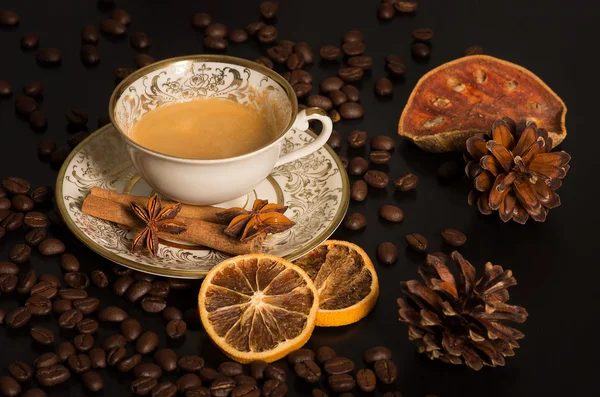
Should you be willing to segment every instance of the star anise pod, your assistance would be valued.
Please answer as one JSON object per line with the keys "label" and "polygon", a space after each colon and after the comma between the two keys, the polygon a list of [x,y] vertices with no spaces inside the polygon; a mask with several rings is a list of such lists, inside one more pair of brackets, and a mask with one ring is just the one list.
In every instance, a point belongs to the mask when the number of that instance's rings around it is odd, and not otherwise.
{"label": "star anise pod", "polygon": [[262,233],[273,234],[280,233],[292,227],[296,224],[284,215],[288,207],[275,204],[269,204],[267,200],[258,199],[254,202],[252,210],[248,210],[239,207],[235,207],[225,210],[217,215],[223,222],[228,223],[228,227],[223,231],[228,235],[234,237],[240,236],[241,242],[246,242]]}
{"label": "star anise pod", "polygon": [[133,240],[131,250],[134,251],[145,243],[146,247],[153,257],[156,257],[159,243],[158,234],[159,231],[175,234],[179,234],[186,230],[186,226],[182,221],[173,220],[180,211],[182,207],[180,203],[171,204],[162,208],[161,198],[156,194],[149,199],[146,209],[134,202],[131,202],[131,206],[134,212],[146,225],[144,229],[139,232]]}

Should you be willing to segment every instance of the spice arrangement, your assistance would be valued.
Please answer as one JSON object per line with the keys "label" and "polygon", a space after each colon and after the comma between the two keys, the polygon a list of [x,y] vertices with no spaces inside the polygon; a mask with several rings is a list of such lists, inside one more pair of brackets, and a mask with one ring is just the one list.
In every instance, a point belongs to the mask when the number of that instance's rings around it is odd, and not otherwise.
{"label": "spice arrangement", "polygon": [[[375,308],[380,294],[378,266],[391,266],[398,262],[398,247],[391,241],[383,242],[376,248],[376,265],[362,247],[346,241],[328,240],[293,262],[263,252],[265,238],[297,227],[286,203],[271,203],[258,197],[249,208],[187,205],[162,199],[157,193],[151,197],[132,196],[94,186],[80,205],[82,213],[113,223],[133,233],[132,253],[157,258],[159,244],[189,243],[233,256],[217,264],[201,282],[157,277],[117,266],[110,273],[100,268],[86,273],[61,240],[49,236],[50,225],[61,223],[51,206],[52,187],[33,189],[25,178],[7,177],[0,188],[0,238],[26,227],[25,243],[15,245],[6,261],[0,262],[0,300],[12,295],[27,298],[16,310],[0,310],[0,324],[13,329],[28,329],[34,344],[49,348],[32,363],[16,361],[0,372],[0,395],[38,397],[75,377],[92,393],[103,390],[105,369],[132,374],[129,391],[135,395],[203,397],[214,396],[286,396],[291,382],[309,384],[312,397],[353,396],[353,392],[398,397],[398,368],[389,349],[379,345],[364,352],[364,363],[357,363],[324,345],[314,350],[303,347],[317,327],[340,327],[361,321]],[[399,118],[398,133],[430,152],[463,151],[466,162],[465,173],[474,186],[467,200],[486,216],[497,211],[503,222],[545,221],[549,211],[561,204],[557,191],[569,169],[570,156],[565,151],[552,150],[566,138],[566,107],[562,100],[532,72],[512,63],[482,54],[481,47],[470,47],[464,57],[435,68],[419,80]],[[422,280],[399,281],[398,314],[418,352],[447,363],[464,365],[475,370],[505,365],[525,335],[510,323],[524,323],[529,315],[523,307],[509,304],[508,288],[517,284],[511,271],[487,262],[481,274],[456,250],[450,256],[459,273],[452,271],[444,253],[433,252],[426,237],[416,232],[405,235],[406,247],[417,253],[428,253],[418,272]],[[192,28],[204,32],[203,48],[217,52],[254,38],[266,48],[255,61],[267,67],[286,70],[283,74],[301,102],[298,108],[317,107],[328,113],[334,123],[364,118],[365,112],[357,85],[374,65],[360,30],[350,30],[341,37],[341,45],[327,44],[318,50],[321,63],[345,62],[334,74],[317,84],[303,67],[317,61],[310,44],[281,39],[274,24],[280,3],[266,0],[258,7],[262,19],[239,30],[214,21],[206,12],[192,15]],[[349,193],[353,202],[365,201],[369,190],[384,191],[390,184],[390,176],[380,169],[395,155],[396,140],[382,134],[369,139],[367,132],[357,128],[346,135],[347,146],[358,151],[370,144],[369,161],[361,156],[341,160],[353,180]],[[162,316],[167,340],[184,340],[188,327],[202,328],[230,360],[211,367],[198,355],[179,356],[177,350],[161,346],[159,333],[144,329],[126,305],[138,305],[144,312]],[[43,132],[48,123],[39,101],[45,87],[39,82],[30,82],[15,100],[16,112],[27,117],[32,128]],[[406,74],[405,62],[396,54],[385,56],[385,75],[377,78],[372,88],[380,98],[391,97],[398,78]],[[59,167],[73,148],[90,135],[85,130],[70,136],[67,147],[58,147],[54,141],[41,141],[38,155]],[[41,256],[58,257],[64,278],[19,269],[36,248]],[[81,61],[88,66],[100,62],[98,27],[90,24],[81,29]],[[125,10],[115,9],[99,25],[100,32],[107,37],[127,36],[131,18]],[[414,29],[411,55],[419,61],[430,57],[434,32],[427,27]],[[417,11],[416,1],[382,1],[375,12],[381,21]],[[199,291],[197,305],[184,310],[168,304],[169,293],[181,290]],[[38,48],[35,58],[41,67],[59,66],[63,55],[58,48]],[[378,216],[390,225],[403,222],[404,212],[396,205],[383,205]],[[103,304],[92,291],[109,287],[126,302],[121,307]],[[342,224],[352,233],[368,226],[364,213],[350,211]],[[411,172],[391,182],[402,194],[417,189],[419,177]],[[440,235],[446,245],[460,249],[468,237],[456,229],[444,229]],[[151,39],[143,32],[130,33],[130,46],[144,52],[151,47]],[[72,108],[66,116],[70,126],[86,126],[88,113]],[[38,316],[52,315],[62,334],[34,324]],[[439,168],[440,179],[450,179],[459,172],[458,165],[449,161]],[[0,10],[0,26],[19,26],[17,13]],[[32,32],[21,37],[23,49],[37,49],[41,38]],[[154,58],[140,51],[134,58],[138,68],[153,64]],[[327,144],[333,149],[341,147],[345,138],[334,130]],[[99,328],[118,326],[118,332],[97,341]],[[12,95],[12,85],[0,80],[0,99]],[[117,67],[114,74],[119,81],[134,72],[133,68]],[[74,332],[72,340],[60,342],[63,332]],[[98,6],[113,8],[113,1],[102,0]]]}

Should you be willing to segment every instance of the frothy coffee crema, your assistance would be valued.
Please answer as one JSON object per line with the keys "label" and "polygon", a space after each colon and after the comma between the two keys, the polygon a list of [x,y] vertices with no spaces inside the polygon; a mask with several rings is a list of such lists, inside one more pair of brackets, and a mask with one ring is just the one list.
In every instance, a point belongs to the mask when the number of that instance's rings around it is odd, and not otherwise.
{"label": "frothy coffee crema", "polygon": [[209,98],[177,103],[160,107],[147,113],[133,126],[129,136],[133,141],[146,148],[169,155],[186,158],[197,159],[222,159],[238,156],[257,150],[273,139],[275,135],[274,129],[267,120],[254,110],[241,104],[225,99]]}

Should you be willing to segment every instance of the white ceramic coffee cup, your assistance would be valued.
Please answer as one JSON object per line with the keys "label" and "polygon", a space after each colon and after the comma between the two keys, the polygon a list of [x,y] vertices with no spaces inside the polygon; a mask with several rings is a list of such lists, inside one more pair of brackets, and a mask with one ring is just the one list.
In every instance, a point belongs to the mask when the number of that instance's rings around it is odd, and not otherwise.
{"label": "white ceramic coffee cup", "polygon": [[[196,55],[169,59],[157,62],[135,72],[122,81],[112,94],[109,106],[109,114],[113,124],[127,144],[129,153],[134,165],[141,176],[152,188],[171,199],[189,204],[202,205],[216,204],[235,199],[249,192],[269,175],[274,167],[299,159],[321,148],[327,141],[332,131],[332,121],[321,108],[309,108],[297,114],[297,98],[290,84],[278,74],[259,64],[246,60],[222,55]],[[163,154],[139,145],[129,137],[132,126],[147,112],[161,106],[201,98],[221,98],[234,100],[258,111],[268,118],[278,132],[274,139],[258,150],[236,157],[213,160],[203,160],[184,158]],[[323,124],[322,132],[315,140],[296,150],[281,156],[281,147],[287,133],[292,129],[307,130],[309,120],[318,120]]]}

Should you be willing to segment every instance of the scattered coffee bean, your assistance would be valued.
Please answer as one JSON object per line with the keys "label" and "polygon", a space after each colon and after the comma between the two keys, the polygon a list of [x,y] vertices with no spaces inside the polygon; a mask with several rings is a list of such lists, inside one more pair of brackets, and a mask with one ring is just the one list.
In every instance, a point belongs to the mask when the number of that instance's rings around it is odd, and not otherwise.
{"label": "scattered coffee bean", "polygon": [[291,53],[286,62],[286,65],[288,69],[293,71],[301,69],[304,65],[304,60],[302,59],[302,55],[294,53]]}
{"label": "scattered coffee bean", "polygon": [[289,364],[294,364],[310,360],[314,361],[315,357],[315,353],[312,350],[304,348],[295,351],[291,353],[287,356],[287,360]]}
{"label": "scattered coffee bean", "polygon": [[42,386],[47,387],[51,387],[66,382],[70,377],[70,373],[68,369],[62,365],[59,364],[48,367],[39,369],[36,373],[36,381]]}
{"label": "scattered coffee bean", "polygon": [[294,45],[294,52],[300,55],[301,55],[302,58],[305,64],[312,64],[313,62],[313,53],[312,49],[309,44],[308,44],[304,42],[301,42]]}
{"label": "scattered coffee bean", "polygon": [[345,156],[339,156],[341,164],[346,171],[348,168],[349,161],[348,160]]}
{"label": "scattered coffee bean", "polygon": [[[84,353],[90,350],[94,345],[95,340],[93,336],[89,334],[78,334],[74,339],[74,344],[77,350]],[[83,320],[78,323],[78,327],[82,322]],[[96,323],[96,327],[97,329],[97,325]],[[96,320],[91,320],[94,321]]]}
{"label": "scattered coffee bean", "polygon": [[110,306],[103,308],[99,311],[98,315],[98,319],[103,322],[121,322],[130,316],[128,314],[125,310],[115,306]]}
{"label": "scattered coffee bean", "polygon": [[330,61],[336,60],[342,53],[342,52],[338,47],[331,45],[326,45],[322,47],[321,47],[319,51],[319,53],[322,59]]}
{"label": "scattered coffee bean", "polygon": [[434,35],[433,30],[430,28],[418,28],[414,30],[413,29],[412,35],[415,40],[422,41],[431,41]]}
{"label": "scattered coffee bean", "polygon": [[40,40],[40,36],[36,33],[32,32],[29,32],[22,36],[21,41],[20,43],[22,48],[28,50],[37,48],[39,45]]}
{"label": "scattered coffee bean", "polygon": [[43,95],[44,87],[43,83],[39,81],[32,81],[28,83],[27,83],[23,89],[24,94],[30,97],[36,98],[41,96]]}
{"label": "scattered coffee bean", "polygon": [[196,372],[204,367],[204,359],[198,356],[184,356],[179,359],[177,363],[179,368],[184,371],[189,372]]}
{"label": "scattered coffee bean", "polygon": [[27,226],[31,228],[44,228],[49,226],[49,221],[47,217],[43,213],[37,212],[28,212],[24,217],[24,221],[23,223]]}
{"label": "scattered coffee bean", "polygon": [[13,362],[8,365],[8,371],[10,375],[20,383],[24,383],[29,381],[33,375],[33,370],[27,363],[16,361],[18,362]]}
{"label": "scattered coffee bean", "polygon": [[331,348],[327,346],[322,346],[317,349],[316,358],[317,363],[318,363],[322,365],[329,360],[337,356],[336,352]]}
{"label": "scattered coffee bean", "polygon": [[400,222],[404,219],[404,214],[402,210],[398,207],[391,205],[385,205],[380,208],[379,215],[384,219],[390,222]]}
{"label": "scattered coffee bean", "polygon": [[374,367],[375,373],[381,382],[385,384],[391,384],[397,379],[398,375],[398,370],[395,364],[392,360],[388,359],[382,359],[384,360],[379,360],[374,363]]}
{"label": "scattered coffee bean", "polygon": [[57,48],[42,48],[37,51],[36,58],[38,62],[43,65],[55,65],[61,62],[62,58],[61,51]]}
{"label": "scattered coffee bean", "polygon": [[354,82],[358,81],[363,78],[364,73],[363,69],[359,67],[353,66],[343,67],[338,70],[338,77],[345,82]]}
{"label": "scattered coffee bean", "polygon": [[165,299],[158,297],[147,296],[142,299],[141,304],[142,308],[145,312],[152,313],[158,313],[162,311],[166,307],[167,303]]}
{"label": "scattered coffee bean", "polygon": [[351,198],[356,201],[363,201],[366,199],[368,192],[368,188],[366,183],[362,180],[357,180],[352,183],[350,192],[351,194]]}
{"label": "scattered coffee bean", "polygon": [[320,91],[326,94],[332,92],[330,91],[341,90],[343,86],[344,88],[344,83],[340,78],[336,77],[331,77],[324,79],[320,84]]}
{"label": "scattered coffee bean", "polygon": [[3,198],[0,198],[0,209],[5,210],[6,210],[10,209],[12,205],[11,200],[5,197],[1,197]]}
{"label": "scattered coffee bean", "polygon": [[355,367],[353,362],[349,358],[337,356],[330,359],[324,363],[324,369],[327,374],[331,375],[344,374],[349,373],[353,371]]}
{"label": "scattered coffee bean", "polygon": [[351,131],[348,135],[348,142],[350,146],[354,148],[358,148],[362,147],[366,144],[367,138],[367,133],[366,131],[358,130],[353,130],[355,131]]}
{"label": "scattered coffee bean", "polygon": [[215,397],[224,397],[229,396],[231,392],[235,387],[235,382],[230,378],[221,376],[213,381],[210,386],[211,395]]}
{"label": "scattered coffee bean", "polygon": [[328,145],[333,149],[337,149],[341,147],[342,145],[342,140],[341,135],[338,131],[333,130],[327,142]]}
{"label": "scattered coffee bean", "polygon": [[[85,318],[78,323],[77,323],[76,327],[78,331],[82,334],[91,334],[95,333],[98,329],[99,328],[99,324],[96,320],[89,318]],[[78,349],[81,350],[81,348]]]}
{"label": "scattered coffee bean", "polygon": [[466,242],[467,238],[465,234],[455,229],[445,229],[441,234],[442,238],[446,244],[450,245],[454,247],[459,247],[463,246]]}
{"label": "scattered coffee bean", "polygon": [[183,320],[172,320],[167,323],[166,327],[166,331],[167,335],[170,339],[178,339],[184,336],[187,328],[187,323]]}
{"label": "scattered coffee bean", "polygon": [[404,192],[408,191],[413,190],[416,188],[418,181],[418,177],[412,173],[408,173],[402,177],[395,180],[394,182],[394,186],[399,190]]}
{"label": "scattered coffee bean", "polygon": [[12,94],[13,90],[12,85],[6,81],[0,81],[0,96],[9,96]]}
{"label": "scattered coffee bean", "polygon": [[95,45],[89,44],[83,44],[80,50],[80,57],[83,63],[89,66],[94,65],[100,62],[100,54],[98,49]]}
{"label": "scattered coffee bean", "polygon": [[53,166],[57,167],[61,166],[71,152],[71,148],[69,147],[59,147],[53,151],[50,157],[50,162]]}
{"label": "scattered coffee bean", "polygon": [[406,234],[406,240],[409,247],[410,248],[415,251],[419,252],[423,252],[427,249],[428,243],[427,239],[423,236],[417,233]]}
{"label": "scattered coffee bean", "polygon": [[24,244],[18,244],[13,247],[9,253],[9,259],[13,262],[19,264],[25,263],[29,258],[31,254],[31,249],[28,245]]}
{"label": "scattered coffee bean", "polygon": [[147,354],[153,351],[157,348],[159,340],[158,335],[154,332],[150,331],[146,331],[137,338],[135,347],[137,352],[141,354]]}
{"label": "scattered coffee bean", "polygon": [[31,198],[35,203],[42,204],[46,203],[50,201],[53,195],[53,191],[52,187],[48,186],[42,186],[37,188],[30,193]]}
{"label": "scattered coffee bean", "polygon": [[52,140],[44,140],[39,143],[38,148],[38,155],[43,158],[47,158],[51,156],[53,151],[56,150],[56,143]]}
{"label": "scattered coffee bean", "polygon": [[348,102],[341,105],[339,109],[340,115],[345,119],[357,119],[362,118],[364,114],[364,110],[362,106],[357,103]]}
{"label": "scattered coffee bean", "polygon": [[53,255],[57,255],[62,253],[65,251],[65,247],[63,243],[59,240],[54,238],[50,238],[43,241],[38,245],[38,249],[41,254],[45,256]]}
{"label": "scattered coffee bean", "polygon": [[334,91],[330,91],[328,95],[334,107],[335,106],[339,106],[344,103],[348,101],[347,95],[342,92],[343,91],[337,90],[332,90]]}
{"label": "scattered coffee bean", "polygon": [[330,388],[335,392],[339,393],[348,391],[353,389],[356,383],[354,377],[346,373],[345,374],[331,375],[328,379],[328,383]]}
{"label": "scattered coffee bean", "polygon": [[416,11],[418,4],[416,1],[408,0],[400,0],[395,3],[394,4],[394,8],[395,6],[396,10],[402,13],[411,13],[415,11]]}
{"label": "scattered coffee bean", "polygon": [[[141,377],[143,378],[138,378],[133,381],[130,386],[131,393],[142,396],[150,394],[151,390],[159,383],[155,378]],[[209,394],[207,397],[211,396]]]}
{"label": "scattered coffee bean", "polygon": [[264,372],[268,366],[267,362],[260,360],[259,360],[252,362],[250,365],[250,376],[257,380],[263,380],[264,378]]}
{"label": "scattered coffee bean", "polygon": [[364,178],[365,182],[371,187],[381,189],[386,188],[388,184],[389,180],[388,175],[383,172],[374,170],[370,170],[365,173]]}
{"label": "scattered coffee bean", "polygon": [[361,55],[356,55],[358,56],[354,56],[350,57],[347,61],[347,64],[352,67],[359,67],[365,70],[371,69],[373,64],[373,59],[371,56]]}
{"label": "scattered coffee bean", "polygon": [[0,10],[0,26],[7,27],[12,27],[18,25],[20,21],[18,14],[12,11],[8,10]]}
{"label": "scattered coffee bean", "polygon": [[198,371],[198,375],[199,375],[203,382],[211,382],[218,378],[223,376],[219,373],[219,372],[212,368],[208,367],[203,367]]}
{"label": "scattered coffee bean", "polygon": [[389,96],[393,94],[393,87],[392,83],[389,79],[385,78],[380,78],[376,80],[375,85],[375,92],[379,97]]}
{"label": "scattered coffee bean", "polygon": [[163,319],[168,322],[172,320],[182,320],[183,318],[183,313],[178,308],[171,306],[165,308],[162,312]]}
{"label": "scattered coffee bean", "polygon": [[60,362],[58,356],[53,352],[48,352],[41,355],[33,362],[33,366],[37,369],[50,367],[59,363]]}
{"label": "scattered coffee bean", "polygon": [[124,35],[127,31],[127,27],[119,21],[112,19],[104,19],[100,24],[100,28],[101,32],[107,35],[114,36],[120,36]]}
{"label": "scattered coffee bean", "polygon": [[125,347],[127,343],[127,340],[123,335],[119,334],[113,334],[106,338],[103,342],[102,346],[105,351],[108,351],[113,349],[117,347]]}
{"label": "scattered coffee bean", "polygon": [[364,354],[364,359],[367,364],[372,364],[380,360],[392,360],[392,353],[390,349],[384,346],[378,346],[367,349]]}
{"label": "scattered coffee bean", "polygon": [[166,372],[171,372],[177,369],[178,362],[177,359],[177,354],[173,350],[169,349],[160,349],[155,352],[154,358],[155,362]]}
{"label": "scattered coffee bean", "polygon": [[361,369],[357,371],[356,378],[357,385],[360,390],[364,392],[371,392],[375,390],[376,386],[376,378],[375,374],[372,370],[368,369]]}
{"label": "scattered coffee bean", "polygon": [[[127,354],[127,350],[123,347],[114,347],[107,352],[107,364],[110,366],[115,367],[122,361],[126,358]],[[144,364],[139,364],[142,365]]]}
{"label": "scattered coffee bean", "polygon": [[18,282],[18,277],[15,275],[6,274],[2,274],[1,276],[0,274],[0,293],[10,293],[14,291],[17,287],[19,280]]}
{"label": "scattered coffee bean", "polygon": [[33,111],[37,110],[39,105],[36,100],[28,96],[18,96],[15,100],[15,108],[18,113],[24,116],[29,116]]}
{"label": "scattered coffee bean", "polygon": [[241,29],[232,29],[229,33],[228,37],[230,42],[237,43],[242,43],[247,41],[248,39],[248,35],[245,30]]}
{"label": "scattered coffee bean", "polygon": [[49,314],[52,310],[53,305],[49,298],[45,297],[41,295],[33,295],[25,302],[25,306],[29,311],[33,315],[45,315]]}
{"label": "scattered coffee bean", "polygon": [[368,169],[368,164],[366,160],[364,158],[360,157],[355,157],[350,160],[348,167],[350,175],[363,175]]}
{"label": "scattered coffee bean", "polygon": [[54,335],[52,331],[46,328],[40,327],[33,327],[30,331],[31,337],[37,342],[43,345],[48,345],[53,343],[54,339]]}
{"label": "scattered coffee bean", "polygon": [[92,371],[86,371],[82,376],[82,381],[85,388],[93,392],[97,392],[101,391],[104,387],[104,383],[102,377],[98,372]]}
{"label": "scattered coffee bean", "polygon": [[140,354],[136,354],[132,356],[124,359],[118,363],[117,368],[119,371],[124,373],[129,372],[135,367],[142,363],[142,355]]}
{"label": "scattered coffee bean", "polygon": [[29,321],[31,317],[31,313],[27,307],[20,307],[10,312],[6,315],[5,323],[11,328],[20,328],[26,325]]}
{"label": "scattered coffee bean", "polygon": [[150,47],[151,45],[151,41],[149,37],[146,33],[142,32],[135,32],[131,34],[130,39],[130,43],[133,48],[140,49],[146,49]]}
{"label": "scattered coffee bean", "polygon": [[61,314],[58,321],[60,327],[64,329],[71,329],[75,328],[77,324],[83,319],[83,313],[77,309],[71,309]]}
{"label": "scattered coffee bean", "polygon": [[90,314],[96,310],[99,306],[100,302],[98,298],[92,297],[86,297],[86,298],[74,300],[73,303],[73,307],[79,310],[84,314]]}
{"label": "scattered coffee bean", "polygon": [[257,37],[260,43],[267,44],[272,42],[276,40],[277,36],[277,30],[274,26],[266,25],[268,26],[263,26],[257,33]]}
{"label": "scattered coffee bean", "polygon": [[133,278],[128,276],[120,276],[113,284],[113,291],[119,296],[123,296],[130,286],[135,282]]}
{"label": "scattered coffee bean", "polygon": [[18,211],[22,211],[24,212],[32,210],[34,206],[34,203],[32,199],[25,195],[18,194],[18,195],[13,196],[12,201],[12,208],[13,208]]}
{"label": "scattered coffee bean", "polygon": [[268,380],[263,384],[262,391],[264,397],[282,397],[286,395],[288,390],[288,387],[286,383],[276,380],[272,379]]}
{"label": "scattered coffee bean", "polygon": [[229,377],[233,377],[239,375],[243,373],[243,367],[239,363],[231,361],[227,361],[220,363],[217,369],[219,372],[225,376]]}
{"label": "scattered coffee bean", "polygon": [[111,19],[115,20],[124,25],[128,25],[131,23],[131,19],[129,14],[126,10],[122,9],[114,9],[111,14]]}
{"label": "scattered coffee bean", "polygon": [[377,249],[377,257],[380,262],[387,265],[390,265],[395,263],[397,259],[398,255],[398,250],[395,244],[388,242],[384,242],[379,245]]}
{"label": "scattered coffee bean", "polygon": [[391,74],[397,76],[403,76],[406,70],[406,67],[400,56],[392,54],[385,57],[386,64],[386,68]]}
{"label": "scattered coffee bean", "polygon": [[20,294],[24,294],[29,293],[34,284],[37,282],[37,276],[35,270],[32,269],[27,272],[21,276],[21,278],[19,282],[18,291]]}
{"label": "scattered coffee bean", "polygon": [[261,16],[266,19],[270,19],[274,18],[277,12],[279,5],[277,2],[268,0],[261,3],[259,8]]}
{"label": "scattered coffee bean", "polygon": [[378,9],[378,17],[383,20],[392,20],[395,15],[395,9],[393,5],[389,3],[381,3]]}
{"label": "scattered coffee bean", "polygon": [[105,368],[106,366],[106,354],[104,350],[100,348],[94,348],[90,350],[88,354],[90,359],[91,367],[92,368]]}
{"label": "scattered coffee bean", "polygon": [[50,299],[57,295],[58,290],[56,286],[46,280],[42,280],[43,275],[38,281],[38,283],[33,286],[30,291],[31,296],[39,295],[46,298]]}
{"label": "scattered coffee bean", "polygon": [[147,281],[137,281],[128,288],[124,296],[129,302],[134,302],[138,300],[148,293],[153,285]]}
{"label": "scattered coffee bean", "polygon": [[340,89],[346,95],[349,102],[358,102],[360,99],[360,92],[356,87],[352,85],[346,84]]}
{"label": "scattered coffee bean", "polygon": [[[26,180],[22,178],[16,177],[8,177],[2,180],[2,185],[4,189],[8,192],[12,194],[28,194],[30,187],[30,183]],[[25,98],[27,97],[22,97]]]}
{"label": "scattered coffee bean", "polygon": [[259,57],[253,61],[264,66],[270,69],[273,69],[274,67],[274,66],[273,62],[269,59],[265,57]]}
{"label": "scattered coffee bean", "polygon": [[308,96],[307,101],[308,106],[315,107],[319,107],[326,111],[330,110],[333,106],[333,105],[330,99],[324,96],[320,95],[312,95]]}
{"label": "scattered coffee bean", "polygon": [[[0,379],[0,395],[8,397],[15,397],[21,394],[22,389],[20,384],[13,378],[9,376],[2,376]],[[1,25],[1,20],[0,23]]]}
{"label": "scattered coffee bean", "polygon": [[272,379],[277,380],[283,382],[285,382],[287,377],[286,373],[283,369],[278,366],[271,364],[267,366],[267,367],[264,371],[264,375],[266,379]]}
{"label": "scattered coffee bean", "polygon": [[61,255],[60,260],[60,264],[62,269],[67,272],[78,272],[80,268],[80,264],[77,258],[73,255],[69,253],[66,253]]}
{"label": "scattered coffee bean", "polygon": [[219,23],[212,23],[205,28],[205,32],[206,36],[209,36],[219,38],[224,38],[227,36],[228,30],[227,26],[223,24]]}
{"label": "scattered coffee bean", "polygon": [[196,13],[192,15],[191,22],[192,22],[192,26],[198,29],[203,29],[210,25],[212,21],[212,19],[210,15],[206,13]]}
{"label": "scattered coffee bean", "polygon": [[429,45],[426,44],[421,42],[417,42],[412,44],[411,48],[411,52],[414,57],[423,59],[424,58],[428,58],[430,55],[431,50]]}
{"label": "scattered coffee bean", "polygon": [[482,47],[478,46],[472,46],[465,49],[464,54],[466,56],[476,55],[480,55],[484,54],[484,51]]}
{"label": "scattered coffee bean", "polygon": [[258,21],[260,22],[255,22],[250,24],[246,26],[245,30],[248,34],[250,36],[255,36],[262,27],[266,26],[264,22]]}
{"label": "scattered coffee bean", "polygon": [[99,37],[99,33],[97,28],[93,25],[85,25],[81,30],[81,41],[84,43],[92,44],[96,44],[98,41]]}
{"label": "scattered coffee bean", "polygon": [[384,151],[372,151],[369,156],[371,162],[375,164],[385,164],[390,160],[391,156],[390,152]]}
{"label": "scattered coffee bean", "polygon": [[67,361],[68,357],[77,353],[77,352],[73,343],[66,341],[68,342],[64,342],[57,346],[56,351],[56,353],[61,363]]}
{"label": "scattered coffee bean", "polygon": [[[73,309],[72,301],[70,300],[64,299],[60,299],[52,302],[51,305],[52,311],[56,314],[61,314],[69,310]],[[29,299],[38,298],[39,298],[48,299],[37,295]],[[50,304],[50,300],[48,300],[48,304]],[[35,313],[31,312],[33,313],[31,314],[37,314]]]}
{"label": "scattered coffee bean", "polygon": [[297,362],[294,366],[294,370],[297,376],[301,378],[310,383],[314,383],[319,381],[321,377],[321,370],[317,364],[312,360],[304,360],[306,361]]}
{"label": "scattered coffee bean", "polygon": [[77,374],[81,374],[89,370],[91,366],[91,362],[89,358],[86,354],[75,354],[68,357],[67,361],[68,367],[69,365],[70,370]]}
{"label": "scattered coffee bean", "polygon": [[145,54],[138,54],[134,57],[134,61],[138,68],[141,68],[149,65],[155,62],[155,60],[152,56]]}
{"label": "scattered coffee bean", "polygon": [[66,118],[69,123],[73,125],[82,126],[86,124],[87,124],[88,120],[89,117],[87,112],[81,110],[75,109],[70,109],[66,114]]}
{"label": "scattered coffee bean", "polygon": [[[75,289],[86,289],[89,285],[89,280],[88,276],[84,273],[78,272],[65,273],[64,278],[65,282],[71,287]],[[73,299],[81,299],[87,296],[80,296]]]}
{"label": "scattered coffee bean", "polygon": [[444,180],[449,180],[453,179],[457,176],[458,170],[458,166],[456,162],[451,160],[451,161],[444,162],[438,169],[438,177]]}
{"label": "scattered coffee bean", "polygon": [[200,378],[195,374],[191,373],[187,373],[182,376],[177,380],[175,384],[179,393],[185,394],[187,390],[191,389],[195,387],[199,387],[202,386],[202,382]]}
{"label": "scattered coffee bean", "polygon": [[[115,75],[118,80],[121,80],[125,78],[134,72],[136,70],[133,68],[126,68],[118,67],[120,68],[115,68],[114,71]],[[109,124],[110,120],[109,121],[104,124]]]}
{"label": "scattered coffee bean", "polygon": [[[59,288],[61,287],[61,284],[58,278],[58,277],[55,276],[51,274],[44,274],[40,276],[38,281],[41,282],[46,282],[50,284],[50,285],[54,287]],[[47,297],[51,298],[55,295]]]}
{"label": "scattered coffee bean", "polygon": [[228,44],[228,43],[225,39],[213,36],[207,36],[204,40],[204,46],[207,48],[215,50],[223,50],[227,48]]}

